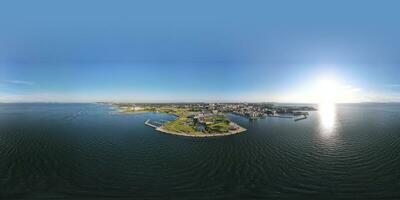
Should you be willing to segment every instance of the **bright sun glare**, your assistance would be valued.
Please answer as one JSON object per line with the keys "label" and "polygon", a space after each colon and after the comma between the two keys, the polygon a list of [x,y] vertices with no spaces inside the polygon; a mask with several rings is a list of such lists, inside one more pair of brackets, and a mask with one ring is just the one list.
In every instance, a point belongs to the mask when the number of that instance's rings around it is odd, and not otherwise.
{"label": "bright sun glare", "polygon": [[329,79],[325,80],[322,80],[318,82],[317,81],[316,90],[316,94],[319,101],[319,103],[324,103],[324,104],[328,103],[332,103],[336,102],[338,94],[339,88],[340,88],[337,82],[332,80],[327,80]]}
{"label": "bright sun glare", "polygon": [[333,79],[323,79],[316,82],[314,94],[316,95],[316,99],[318,100],[319,106],[320,123],[322,130],[322,134],[325,136],[330,136],[334,133],[335,121],[336,112],[335,109],[335,103],[342,101],[349,96],[349,90],[353,90],[353,87],[345,86],[339,82]]}
{"label": "bright sun glare", "polygon": [[324,103],[324,104],[328,103],[351,102],[356,102],[358,98],[357,98],[359,94],[360,88],[352,87],[354,86],[344,84],[332,78],[326,78],[315,82],[313,95],[314,93],[314,98],[319,104]]}
{"label": "bright sun glare", "polygon": [[362,91],[362,89],[353,85],[350,81],[345,81],[332,75],[320,75],[311,81],[301,87],[295,89],[290,93],[294,94],[286,97],[283,101],[301,102],[305,102],[321,104],[348,103],[356,103],[363,99],[365,95]]}

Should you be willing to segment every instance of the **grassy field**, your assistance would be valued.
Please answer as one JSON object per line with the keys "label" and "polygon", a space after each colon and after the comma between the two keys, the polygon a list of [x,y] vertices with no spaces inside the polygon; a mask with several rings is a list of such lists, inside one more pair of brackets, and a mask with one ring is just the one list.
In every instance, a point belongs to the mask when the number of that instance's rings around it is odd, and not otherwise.
{"label": "grassy field", "polygon": [[164,128],[165,129],[169,131],[184,133],[192,133],[192,134],[196,133],[196,132],[195,128],[186,124],[187,120],[187,118],[185,117],[181,117],[174,121],[168,123],[163,126]]}
{"label": "grassy field", "polygon": [[198,132],[195,127],[194,125],[190,125],[189,120],[187,117],[181,117],[174,121],[168,123],[164,125],[164,129],[168,130],[169,131],[182,133],[197,134],[218,133],[224,133],[229,132],[229,125],[230,121],[228,120],[223,116],[215,116],[208,118],[206,121],[208,122],[206,127],[205,132]]}
{"label": "grassy field", "polygon": [[210,123],[211,122],[206,128],[208,132],[216,132],[221,133],[230,131],[229,130],[229,120],[228,120],[223,116],[215,116],[210,119]]}
{"label": "grassy field", "polygon": [[213,124],[209,126],[207,126],[208,131],[211,132],[216,132],[220,133],[227,132],[229,131],[228,127],[229,129],[229,124],[223,123],[216,123],[218,124]]}

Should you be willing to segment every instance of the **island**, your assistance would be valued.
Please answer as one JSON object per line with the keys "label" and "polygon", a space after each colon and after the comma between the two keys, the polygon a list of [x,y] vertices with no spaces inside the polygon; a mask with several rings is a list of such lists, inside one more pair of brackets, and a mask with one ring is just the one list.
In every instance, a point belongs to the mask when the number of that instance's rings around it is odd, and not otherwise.
{"label": "island", "polygon": [[170,114],[176,116],[176,119],[171,121],[154,121],[149,119],[145,121],[145,124],[161,132],[175,135],[195,137],[203,137],[226,136],[241,133],[246,131],[246,129],[228,119],[225,113],[230,113],[242,116],[251,120],[255,120],[266,117],[274,117],[294,119],[296,122],[307,118],[309,114],[308,111],[312,111],[317,110],[311,106],[287,105],[276,105],[268,103],[182,103],[148,104],[118,103],[108,103],[116,108],[118,113],[123,114],[136,114],[148,112],[157,112]]}

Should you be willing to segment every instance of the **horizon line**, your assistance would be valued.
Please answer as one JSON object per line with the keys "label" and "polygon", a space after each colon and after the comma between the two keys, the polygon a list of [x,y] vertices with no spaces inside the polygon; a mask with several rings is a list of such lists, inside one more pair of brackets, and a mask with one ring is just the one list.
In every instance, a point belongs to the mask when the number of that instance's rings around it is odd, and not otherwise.
{"label": "horizon line", "polygon": [[[0,100],[0,104],[42,104],[46,103],[51,104],[90,104],[111,103],[115,103],[148,104],[185,104],[206,103],[204,104],[211,103],[223,104],[225,103],[229,104],[230,103],[253,103],[258,104],[262,103],[279,104],[320,104],[323,102],[289,102],[267,101],[174,101],[156,102],[152,101],[146,102],[122,101],[23,101],[5,102],[1,102]],[[334,104],[355,104],[376,103],[380,103],[384,104],[389,103],[400,103],[400,101],[365,101],[361,102],[331,102]]]}

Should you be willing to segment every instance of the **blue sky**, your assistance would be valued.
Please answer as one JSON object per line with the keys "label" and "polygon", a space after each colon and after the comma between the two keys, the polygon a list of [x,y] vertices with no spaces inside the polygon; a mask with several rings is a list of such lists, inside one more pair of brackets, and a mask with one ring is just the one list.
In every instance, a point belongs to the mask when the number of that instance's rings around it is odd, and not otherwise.
{"label": "blue sky", "polygon": [[313,102],[318,101],[318,96],[328,95],[321,91],[340,90],[333,98],[339,102],[384,101],[400,101],[400,34],[398,1],[333,1],[329,2],[315,1],[125,1],[43,1],[5,1],[0,1],[0,102],[29,101],[55,101],[59,102],[102,101],[170,102],[175,101],[258,101]]}

